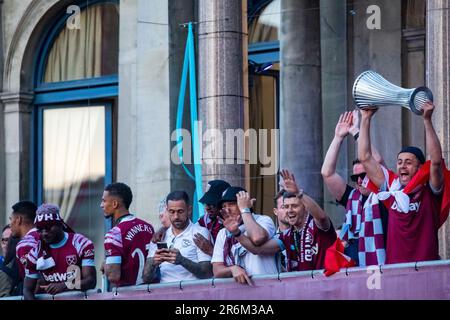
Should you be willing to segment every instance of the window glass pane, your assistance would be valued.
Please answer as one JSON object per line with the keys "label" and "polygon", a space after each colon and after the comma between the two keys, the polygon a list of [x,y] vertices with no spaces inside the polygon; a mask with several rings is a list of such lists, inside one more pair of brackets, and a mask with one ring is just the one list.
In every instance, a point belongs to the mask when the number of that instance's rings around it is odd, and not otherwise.
{"label": "window glass pane", "polygon": [[[44,109],[43,118],[43,202],[58,205],[61,209],[61,216],[76,232],[85,235],[94,242],[96,253],[96,261],[97,271],[99,271],[103,256],[104,217],[100,205],[102,195],[104,187],[105,171],[105,106],[91,106],[87,107],[61,108],[57,109]],[[102,281],[97,281],[99,286]]]}
{"label": "window glass pane", "polygon": [[280,21],[281,14],[280,13],[280,0],[274,0],[267,5],[263,10],[261,10],[253,20],[249,27],[249,43],[262,42],[276,41],[279,39]]}
{"label": "window glass pane", "polygon": [[[278,139],[275,144],[272,140],[273,129],[278,129],[277,120],[278,115],[277,108],[277,75],[280,69],[280,63],[274,63],[270,70],[270,74],[250,74],[251,79],[249,113],[249,128],[255,129],[259,134],[264,133],[265,129],[266,139],[264,140],[258,134],[258,144],[259,152],[264,151],[263,154],[268,155],[264,165],[259,161],[255,164],[250,164],[250,188],[252,196],[256,198],[255,209],[256,212],[263,212],[267,215],[272,215],[273,202],[273,198],[277,191],[277,179],[276,172],[278,171],[276,165],[279,161]],[[269,172],[274,170],[274,174]]]}
{"label": "window glass pane", "polygon": [[81,12],[79,22],[79,28],[75,28],[64,27],[54,42],[47,58],[43,82],[56,82],[83,79],[115,74],[118,74],[118,48],[119,6],[112,4],[100,4],[91,6]]}

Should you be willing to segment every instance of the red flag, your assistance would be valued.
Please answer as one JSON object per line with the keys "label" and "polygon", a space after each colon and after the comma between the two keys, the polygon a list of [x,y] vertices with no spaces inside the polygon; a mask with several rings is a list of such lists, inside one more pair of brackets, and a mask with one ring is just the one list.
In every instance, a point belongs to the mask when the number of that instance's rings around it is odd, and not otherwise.
{"label": "red flag", "polygon": [[325,259],[324,266],[325,270],[324,272],[327,277],[337,272],[339,272],[340,268],[347,267],[353,267],[356,265],[355,261],[351,259],[351,258],[344,254],[344,246],[341,240],[337,238],[334,244],[328,248],[325,255]]}

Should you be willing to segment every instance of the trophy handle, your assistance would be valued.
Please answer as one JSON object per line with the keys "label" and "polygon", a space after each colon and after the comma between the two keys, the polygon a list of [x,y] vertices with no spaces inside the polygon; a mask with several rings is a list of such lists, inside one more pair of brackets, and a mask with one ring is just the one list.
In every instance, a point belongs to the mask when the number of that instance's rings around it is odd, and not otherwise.
{"label": "trophy handle", "polygon": [[426,95],[426,99],[432,102],[433,102],[433,96],[432,92],[428,87],[423,86],[416,88],[411,95],[410,101],[409,102],[409,106],[411,111],[418,115],[422,115],[423,114],[423,110],[420,105],[427,101],[422,98],[417,97],[417,99],[421,99],[420,100],[416,102],[416,97],[419,93],[423,93]]}

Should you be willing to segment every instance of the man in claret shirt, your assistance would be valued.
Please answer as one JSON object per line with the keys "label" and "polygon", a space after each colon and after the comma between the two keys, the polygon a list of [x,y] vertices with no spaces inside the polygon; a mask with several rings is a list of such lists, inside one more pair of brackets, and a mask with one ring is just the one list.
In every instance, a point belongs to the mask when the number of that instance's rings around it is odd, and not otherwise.
{"label": "man in claret shirt", "polygon": [[[237,231],[237,239],[247,250],[254,254],[261,255],[268,255],[273,254],[286,249],[286,268],[288,272],[295,271],[315,270],[324,268],[325,255],[326,251],[336,240],[337,236],[330,219],[314,200],[300,190],[296,184],[294,176],[288,170],[283,170],[281,174],[283,179],[282,186],[286,191],[283,196],[283,203],[290,226],[290,228],[259,246],[255,246],[248,237]],[[234,231],[231,223],[224,221],[225,227],[233,233]]]}
{"label": "man in claret shirt", "polygon": [[[388,170],[375,161],[371,152],[370,131],[370,122],[377,109],[361,110],[362,116],[358,157],[363,165],[371,182],[381,190],[376,197],[385,204],[388,209],[388,235],[386,251],[386,263],[402,263],[433,260],[439,260],[438,239],[438,230],[441,224],[445,221],[446,217],[442,218],[440,214],[441,205],[443,200],[444,174],[441,145],[431,120],[435,105],[429,102],[423,105],[423,121],[425,130],[426,150],[431,160],[425,165],[425,156],[419,148],[411,146],[403,148],[397,155],[397,173]],[[415,183],[416,175],[425,177],[425,183]],[[428,174],[423,174],[428,167]]]}
{"label": "man in claret shirt", "polygon": [[12,206],[12,213],[10,217],[10,220],[12,236],[20,239],[16,247],[16,258],[18,263],[20,281],[23,281],[25,276],[25,269],[28,255],[31,249],[36,246],[39,239],[39,234],[34,225],[37,207],[32,201],[20,201]]}
{"label": "man in claret shirt", "polygon": [[113,221],[113,228],[106,234],[104,243],[106,260],[105,263],[105,273],[109,281],[116,286],[121,286],[138,285],[143,283],[142,275],[146,258],[148,254],[148,248],[154,232],[152,225],[132,215],[129,211],[133,196],[130,187],[123,183],[111,183],[105,188],[102,199],[101,206],[106,217],[112,217]]}
{"label": "man in claret shirt", "polygon": [[26,275],[24,283],[24,299],[29,300],[36,298],[34,295],[38,280],[41,277],[45,284],[40,285],[40,289],[49,294],[53,295],[70,290],[80,290],[85,291],[92,289],[96,286],[96,272],[94,260],[94,247],[92,241],[80,234],[70,232],[71,230],[64,222],[59,213],[59,207],[51,204],[43,204],[37,209],[35,221],[35,225],[40,236],[40,239],[35,247],[29,252],[26,267]]}

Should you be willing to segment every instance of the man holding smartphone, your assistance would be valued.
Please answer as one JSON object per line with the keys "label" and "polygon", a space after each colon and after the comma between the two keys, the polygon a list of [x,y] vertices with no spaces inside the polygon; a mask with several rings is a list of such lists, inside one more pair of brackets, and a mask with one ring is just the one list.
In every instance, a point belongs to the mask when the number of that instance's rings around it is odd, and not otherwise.
{"label": "man holding smartphone", "polygon": [[151,241],[150,248],[144,271],[144,280],[147,284],[153,282],[159,268],[160,272],[160,283],[167,282],[203,279],[212,277],[211,256],[204,253],[196,244],[194,240],[196,234],[200,234],[208,240],[210,236],[209,231],[205,228],[192,223],[190,219],[192,208],[189,202],[189,198],[186,192],[182,191],[174,191],[169,194],[166,199],[167,209],[171,223],[162,240],[156,244]]}

